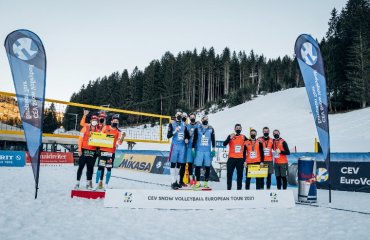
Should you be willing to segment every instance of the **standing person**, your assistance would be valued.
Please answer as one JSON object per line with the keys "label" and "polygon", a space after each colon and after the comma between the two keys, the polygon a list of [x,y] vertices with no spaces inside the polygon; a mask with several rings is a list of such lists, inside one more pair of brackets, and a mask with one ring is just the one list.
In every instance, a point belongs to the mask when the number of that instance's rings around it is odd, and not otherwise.
{"label": "standing person", "polygon": [[186,161],[188,165],[189,176],[190,180],[189,182],[192,187],[195,185],[195,179],[193,173],[193,166],[195,155],[192,151],[193,137],[194,139],[194,133],[198,126],[198,124],[196,121],[196,117],[195,113],[190,113],[189,115],[190,123],[186,125],[187,130],[189,134],[189,139],[187,145],[186,157]]}
{"label": "standing person", "polygon": [[93,172],[96,156],[96,152],[97,148],[88,144],[91,132],[99,132],[97,119],[97,115],[93,115],[90,120],[90,124],[85,124],[80,133],[78,145],[78,152],[79,158],[78,162],[79,166],[77,172],[77,182],[75,186],[75,190],[80,188],[80,181],[83,169],[86,164],[87,170],[86,174],[87,178],[87,183],[86,188],[92,191],[92,178]]}
{"label": "standing person", "polygon": [[208,184],[210,172],[210,168],[212,160],[215,155],[215,133],[213,127],[209,125],[208,120],[208,116],[203,116],[201,120],[201,125],[196,128],[194,133],[192,147],[194,153],[196,149],[196,156],[194,161],[195,167],[196,165],[195,171],[196,181],[195,187],[196,189],[201,187],[200,178],[200,170],[203,165],[205,168],[205,175],[204,188],[209,188]]}
{"label": "standing person", "polygon": [[277,187],[280,191],[282,185],[284,190],[287,189],[288,164],[288,160],[287,155],[290,155],[290,149],[289,151],[288,145],[286,141],[280,137],[280,131],[278,130],[274,130],[273,133],[274,138],[273,143],[273,150],[274,158],[275,164],[274,162],[275,174],[277,183]]}
{"label": "standing person", "polygon": [[234,128],[235,132],[230,134],[224,142],[223,147],[229,145],[229,157],[227,161],[227,190],[232,190],[232,179],[234,170],[236,167],[237,179],[237,190],[242,190],[242,184],[244,165],[244,147],[245,147],[244,143],[247,139],[245,135],[241,134],[242,128],[241,124],[236,124]]}
{"label": "standing person", "polygon": [[[264,127],[263,130],[263,136],[259,138],[259,140],[262,144],[263,145],[264,159],[264,163],[268,165],[268,174],[266,180],[266,188],[269,190],[271,187],[271,176],[274,172],[273,157],[272,151],[273,145],[273,139],[269,137],[269,129],[268,127]],[[262,189],[264,186],[264,182],[262,178]]]}
{"label": "standing person", "polygon": [[[113,138],[113,148],[104,147],[100,147],[100,157],[98,163],[98,170],[96,176],[96,184],[99,180],[99,185],[97,185],[97,189],[107,189],[108,185],[111,175],[111,170],[114,165],[115,153],[117,145],[121,145],[125,137],[125,133],[121,133],[118,127],[119,125],[119,115],[115,113],[112,117],[111,125],[105,125],[101,132],[104,133]],[[105,184],[103,188],[104,169],[106,168],[107,170]]]}
{"label": "standing person", "polygon": [[[251,165],[263,165],[264,159],[263,145],[256,139],[257,131],[251,128],[250,133],[250,139],[249,139],[245,141],[246,159],[246,185],[245,187],[248,191],[250,188],[250,184],[251,178],[248,178],[248,166]],[[263,188],[263,178],[256,178],[256,189],[258,190]]]}
{"label": "standing person", "polygon": [[[178,110],[175,115],[175,121],[170,122],[168,129],[167,138],[172,138],[170,156],[169,160],[171,161],[170,172],[173,178],[173,182],[171,185],[171,189],[176,189],[180,188],[184,186],[183,179],[185,171],[185,163],[186,165],[185,154],[186,148],[185,144],[185,140],[189,140],[189,135],[184,122],[182,120],[182,111]],[[180,178],[178,182],[178,180],[179,170],[180,172]]]}

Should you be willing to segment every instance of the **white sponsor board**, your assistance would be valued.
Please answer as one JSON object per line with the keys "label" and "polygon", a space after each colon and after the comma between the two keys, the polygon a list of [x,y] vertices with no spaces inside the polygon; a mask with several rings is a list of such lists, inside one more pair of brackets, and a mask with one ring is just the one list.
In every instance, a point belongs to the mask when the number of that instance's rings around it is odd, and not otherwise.
{"label": "white sponsor board", "polygon": [[144,208],[167,209],[231,209],[254,208],[291,208],[295,206],[294,196],[292,190],[279,191],[275,190],[255,190],[241,191],[233,190],[229,191],[225,190],[215,191],[202,191],[148,190],[120,189],[108,189],[105,196],[104,205],[105,207],[128,208]]}

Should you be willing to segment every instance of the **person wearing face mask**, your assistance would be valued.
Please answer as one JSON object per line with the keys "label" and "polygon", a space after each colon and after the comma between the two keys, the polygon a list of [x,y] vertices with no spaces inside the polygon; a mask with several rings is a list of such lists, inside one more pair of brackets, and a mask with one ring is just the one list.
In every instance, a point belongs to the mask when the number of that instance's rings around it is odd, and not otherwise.
{"label": "person wearing face mask", "polygon": [[[269,129],[268,127],[264,127],[263,130],[263,136],[259,138],[259,140],[262,144],[263,145],[264,159],[264,163],[268,165],[268,175],[266,179],[266,186],[268,190],[271,188],[271,176],[274,172],[273,159],[272,149],[273,145],[273,139],[269,137]],[[262,185],[264,188],[264,182],[262,178]]]}
{"label": "person wearing face mask", "polygon": [[188,116],[186,112],[183,112],[182,115],[182,122],[185,122],[183,123],[187,124],[187,120]]}
{"label": "person wearing face mask", "polygon": [[244,165],[244,155],[243,157],[244,149],[244,143],[247,139],[245,135],[241,134],[242,128],[241,124],[236,124],[234,128],[235,133],[231,133],[224,142],[223,147],[229,145],[229,157],[227,163],[227,190],[232,190],[232,179],[235,168],[236,168],[237,178],[237,190],[242,190],[242,184]]}
{"label": "person wearing face mask", "polygon": [[[105,123],[106,115],[103,113],[105,112],[100,112],[97,118],[98,123],[97,127],[100,132],[105,125]],[[83,127],[86,125],[88,125],[88,123],[86,123],[86,118],[89,113],[89,110],[84,109],[83,112],[84,112],[80,122],[80,126]]]}
{"label": "person wearing face mask", "polygon": [[[246,172],[247,173],[248,173],[248,166],[251,165],[262,165],[264,161],[264,154],[263,147],[262,143],[259,142],[256,137],[257,133],[257,131],[251,128],[250,133],[250,139],[246,140],[245,142]],[[263,178],[256,178],[256,190],[263,189]],[[248,191],[250,188],[250,184],[251,178],[248,178],[248,174],[247,174],[245,187]]]}
{"label": "person wearing face mask", "polygon": [[[170,123],[168,129],[167,137],[168,139],[172,138],[169,160],[171,163],[170,169],[170,173],[173,178],[173,181],[170,187],[175,190],[184,187],[183,179],[185,171],[186,163],[185,155],[186,149],[186,145],[185,145],[189,138],[189,134],[185,124],[182,120],[183,118],[182,111],[178,110],[175,115],[175,120]],[[178,179],[179,173],[180,171],[180,179]]]}
{"label": "person wearing face mask", "polygon": [[195,178],[193,174],[193,166],[195,155],[196,154],[192,152],[192,147],[194,135],[194,133],[198,126],[198,124],[196,121],[196,116],[194,113],[190,113],[189,115],[190,123],[186,125],[187,130],[189,134],[189,139],[187,145],[186,157],[186,161],[188,165],[189,176],[190,180],[189,182],[191,187],[193,187],[195,184]]}
{"label": "person wearing face mask", "polygon": [[[104,126],[101,132],[106,134],[114,139],[112,148],[104,147],[100,147],[100,155],[98,163],[98,169],[96,175],[96,184],[99,180],[99,184],[97,185],[97,189],[107,189],[111,175],[111,170],[114,165],[115,153],[117,145],[121,145],[123,141],[126,134],[121,132],[119,128],[119,116],[120,115],[116,114],[112,116],[111,124]],[[103,188],[104,169],[106,168],[107,170],[105,184]]]}
{"label": "person wearing face mask", "polygon": [[288,155],[290,155],[290,151],[288,147],[288,145],[286,141],[280,137],[280,131],[278,130],[274,130],[273,133],[274,138],[273,143],[274,166],[274,167],[277,184],[277,188],[280,190],[282,186],[284,190],[287,189],[288,164],[287,154]]}
{"label": "person wearing face mask", "polygon": [[198,189],[201,187],[200,178],[200,170],[203,165],[205,169],[205,180],[203,186],[205,188],[209,188],[208,183],[210,172],[210,168],[212,160],[215,155],[215,133],[213,127],[208,124],[208,116],[203,116],[201,120],[202,124],[195,129],[192,146],[192,150],[194,153],[196,149],[196,156],[194,162],[195,166],[196,166],[195,170],[196,182],[194,189]]}
{"label": "person wearing face mask", "polygon": [[106,119],[106,114],[104,112],[100,112],[98,116],[98,126],[101,131],[103,128],[106,124],[105,125]]}
{"label": "person wearing face mask", "polygon": [[85,164],[87,169],[86,175],[87,179],[86,189],[92,190],[92,178],[95,161],[97,155],[96,152],[97,148],[94,146],[90,146],[88,143],[91,133],[92,132],[99,132],[97,126],[98,124],[96,115],[91,116],[90,124],[85,124],[81,131],[78,144],[78,152],[79,158],[78,162],[79,166],[77,172],[77,182],[75,186],[75,190],[80,188],[80,181],[83,169],[84,169]]}

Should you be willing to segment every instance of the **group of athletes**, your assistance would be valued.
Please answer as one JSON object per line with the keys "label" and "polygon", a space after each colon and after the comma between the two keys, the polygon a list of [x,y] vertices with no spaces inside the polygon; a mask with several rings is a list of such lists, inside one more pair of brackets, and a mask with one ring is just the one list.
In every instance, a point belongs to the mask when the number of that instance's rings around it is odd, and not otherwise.
{"label": "group of athletes", "polygon": [[[215,156],[215,145],[216,145],[214,128],[209,123],[208,116],[203,115],[200,122],[196,122],[196,114],[192,113],[188,115],[180,110],[177,110],[173,121],[169,124],[168,129],[167,137],[172,139],[169,158],[170,164],[170,174],[173,178],[171,188],[174,189],[189,187],[183,180],[185,174],[186,164],[188,164],[189,181],[188,182],[191,188],[195,189],[204,188],[210,188],[208,184],[212,160]],[[237,190],[242,190],[242,185],[244,168],[248,171],[248,167],[252,165],[268,166],[268,174],[266,178],[266,188],[270,190],[271,184],[271,174],[275,173],[277,185],[278,189],[287,189],[288,161],[287,156],[290,152],[286,141],[280,137],[279,130],[273,130],[273,138],[270,138],[270,131],[268,127],[263,127],[263,136],[257,138],[257,132],[254,128],[250,130],[249,138],[241,133],[242,129],[241,123],[234,126],[234,132],[228,135],[223,144],[225,146],[229,145],[229,157],[227,161],[227,189],[231,191],[233,174],[236,168],[237,182]],[[117,145],[121,145],[126,134],[119,130],[119,114],[112,115],[108,125],[106,116],[103,112],[98,115],[92,115],[89,123],[86,123],[86,118],[89,112],[86,109],[80,123],[82,128],[79,140],[78,147],[79,161],[78,159],[77,182],[74,189],[79,189],[81,176],[85,165],[87,169],[86,174],[87,179],[86,188],[90,190],[106,189],[110,180]],[[107,134],[113,139],[113,147],[98,147],[89,145],[89,140],[93,132],[99,132]],[[98,169],[96,173],[96,185],[94,189],[92,179],[96,158],[98,158]],[[256,178],[256,189],[264,189],[264,178]],[[251,178],[246,174],[245,188],[250,189]],[[203,182],[201,180],[201,167],[205,170]],[[103,185],[104,172],[107,169],[105,185]]]}
{"label": "group of athletes", "polygon": [[[196,114],[192,113],[188,115],[184,112],[178,110],[175,115],[175,119],[169,124],[167,137],[172,139],[169,159],[171,163],[170,174],[174,177],[171,185],[172,189],[176,189],[188,187],[188,184],[184,183],[184,179],[186,164],[188,164],[189,178],[190,187],[195,189],[204,188],[210,188],[208,184],[212,160],[215,156],[215,132],[213,128],[209,123],[208,116],[203,115],[200,122],[196,122]],[[234,132],[229,135],[223,143],[224,146],[229,145],[229,157],[227,161],[227,189],[231,191],[233,174],[236,168],[237,182],[237,190],[241,190],[242,186],[244,167],[246,171],[245,189],[250,189],[251,178],[247,176],[249,166],[254,165],[268,166],[268,173],[266,179],[266,188],[270,190],[271,184],[271,175],[275,172],[277,187],[279,189],[287,189],[288,161],[287,156],[290,152],[286,141],[280,137],[280,130],[273,130],[273,138],[270,138],[270,131],[268,127],[263,127],[263,136],[257,138],[257,130],[251,129],[249,138],[241,133],[242,129],[241,123],[234,126]],[[264,189],[264,178],[256,178],[256,189]],[[204,179],[203,183],[201,182],[200,171],[203,166],[205,170]],[[195,166],[195,173],[193,176],[193,169]],[[186,122],[189,117],[189,123]]]}
{"label": "group of athletes", "polygon": [[[79,157],[77,175],[77,182],[74,189],[79,189],[81,176],[85,165],[87,169],[86,174],[87,179],[86,188],[89,190],[95,190],[107,188],[111,175],[111,170],[113,166],[115,155],[117,145],[121,145],[126,134],[119,130],[119,115],[117,114],[111,116],[109,125],[107,123],[107,116],[102,112],[98,115],[92,115],[90,118],[90,123],[86,123],[86,118],[89,112],[90,111],[84,110],[84,114],[80,124],[82,128],[79,139],[78,146],[78,153]],[[98,147],[89,145],[89,140],[92,132],[99,132],[104,133],[113,138],[113,145],[111,148],[107,147]],[[92,179],[96,158],[98,158],[98,169],[96,173],[96,185],[93,189]],[[103,185],[104,172],[107,169],[105,185]]]}

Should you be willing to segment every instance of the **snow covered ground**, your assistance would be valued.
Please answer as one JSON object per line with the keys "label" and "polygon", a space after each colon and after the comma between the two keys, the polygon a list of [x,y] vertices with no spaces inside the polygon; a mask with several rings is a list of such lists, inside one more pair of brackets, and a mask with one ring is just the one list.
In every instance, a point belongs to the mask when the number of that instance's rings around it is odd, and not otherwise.
{"label": "snow covered ground", "polygon": [[[209,123],[214,127],[217,140],[224,140],[233,130],[235,123],[241,123],[244,129],[245,134],[249,134],[249,127],[254,127],[261,135],[263,127],[268,126],[270,130],[279,129],[283,138],[287,141],[290,148],[297,147],[297,151],[302,152],[313,152],[314,148],[314,138],[317,137],[317,133],[307,95],[305,88],[295,88],[269,94],[265,96],[259,96],[253,100],[237,106],[209,115]],[[332,152],[370,152],[370,135],[367,130],[370,129],[370,108],[363,109],[345,113],[329,115],[330,130],[331,136],[331,148]],[[134,149],[163,150],[169,150],[169,144],[156,144],[138,143]],[[125,145],[121,147],[128,149]]]}
{"label": "snow covered ground", "polygon": [[[332,209],[328,209],[327,191],[318,191],[318,203],[324,207],[317,207],[298,205],[290,209],[254,209],[232,210],[167,210],[145,209],[119,209],[103,208],[103,200],[70,199],[70,191],[75,182],[76,167],[67,166],[63,167],[41,167],[39,198],[34,201],[34,184],[32,171],[30,167],[18,168],[0,168],[1,183],[0,194],[0,240],[21,239],[33,240],[46,239],[69,239],[73,240],[84,239],[181,239],[312,239],[370,239],[370,215]],[[140,182],[145,181],[162,184],[169,184],[170,176],[159,175],[114,169],[111,180],[111,187],[115,188],[138,189],[165,189],[168,187]],[[370,213],[370,195],[365,193],[338,192],[334,191],[331,207]],[[214,189],[226,189],[225,179],[221,179],[221,183],[210,183]],[[127,180],[117,177],[123,177],[133,180]]]}

